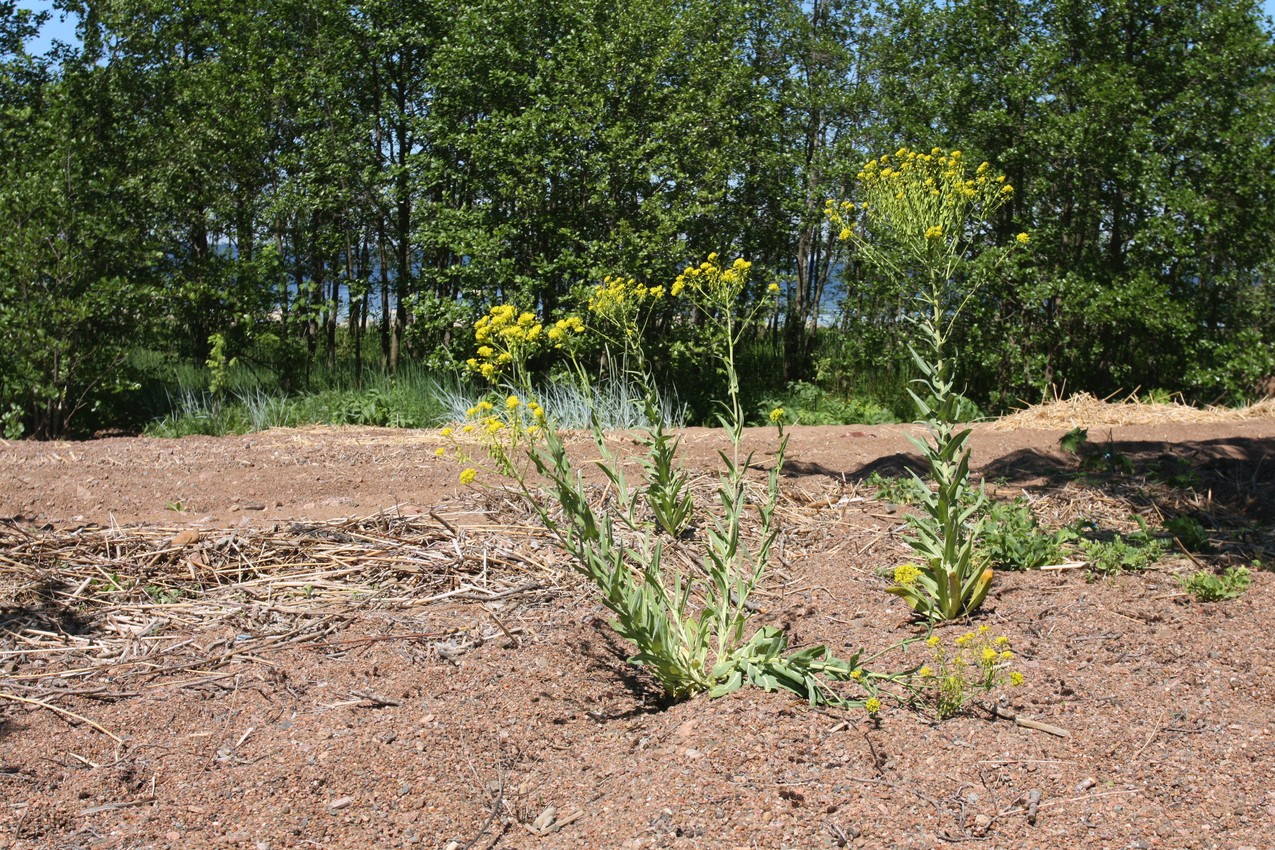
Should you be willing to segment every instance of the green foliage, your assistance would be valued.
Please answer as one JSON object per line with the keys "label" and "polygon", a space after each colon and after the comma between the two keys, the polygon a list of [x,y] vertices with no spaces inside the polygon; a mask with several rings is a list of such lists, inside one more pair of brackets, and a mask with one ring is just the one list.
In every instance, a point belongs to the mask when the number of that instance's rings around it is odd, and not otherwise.
{"label": "green foliage", "polygon": [[8,410],[0,418],[0,436],[8,440],[17,440],[24,434],[23,412],[22,407],[16,403],[10,403]]}
{"label": "green foliage", "polygon": [[1199,484],[1199,475],[1189,459],[1181,457],[1173,457],[1164,464],[1157,477],[1164,483],[1171,487],[1182,489],[1193,489]]}
{"label": "green foliage", "polygon": [[1089,445],[1087,429],[1077,426],[1060,438],[1059,443],[1061,450],[1069,454],[1078,455]]}
{"label": "green foliage", "polygon": [[5,411],[6,432],[45,438],[70,435],[95,410],[132,387],[124,369],[129,349],[153,328],[153,240],[146,231],[148,212],[126,158],[131,140],[123,114],[127,106],[114,97],[100,72],[69,73],[57,82],[27,57],[0,63],[0,88],[18,87],[0,106],[0,247],[0,408]]}
{"label": "green foliage", "polygon": [[324,379],[332,387],[291,395],[258,386],[242,372],[228,371],[227,383],[244,387],[218,396],[200,388],[209,380],[206,372],[183,370],[181,379],[189,388],[180,390],[168,403],[171,412],[146,424],[146,433],[156,436],[219,435],[260,431],[275,427],[295,427],[309,424],[402,427],[427,427],[446,420],[450,397],[456,394],[446,375],[437,378],[421,370],[403,369],[396,378],[378,374],[366,376],[364,389],[355,388],[338,369],[325,374]]}
{"label": "green foliage", "polygon": [[214,333],[209,337],[210,351],[205,363],[209,371],[210,377],[209,391],[215,396],[220,396],[227,390],[229,370],[237,363],[236,359],[228,356],[226,352],[227,342],[225,335],[218,333]]}
{"label": "green foliage", "polygon": [[[904,0],[883,10],[874,58],[879,101],[890,104],[891,133],[921,139],[937,132],[1004,166],[1019,191],[1010,209],[994,225],[1002,239],[1012,235],[1017,221],[1030,224],[1032,246],[973,306],[957,337],[970,362],[975,395],[1008,401],[1039,398],[1052,384],[1102,396],[1140,386],[1170,387],[1200,401],[1239,400],[1252,391],[1241,384],[1271,352],[1270,238],[1275,210],[1260,200],[1272,191],[1271,138],[1257,127],[1271,125],[1275,104],[1271,35],[1256,6],[1246,0],[1153,6],[1132,2],[957,4]],[[1248,335],[1256,345],[1237,346]]]}
{"label": "green foliage", "polygon": [[1080,548],[1088,563],[1090,576],[1114,576],[1124,572],[1148,569],[1161,559],[1168,548],[1166,542],[1151,537],[1143,520],[1137,517],[1141,530],[1126,537],[1115,533],[1110,540],[1084,539],[1079,542]]}
{"label": "green foliage", "polygon": [[1207,531],[1200,521],[1192,517],[1183,515],[1168,519],[1164,523],[1164,528],[1188,551],[1198,553],[1208,553],[1212,548]]}
{"label": "green foliage", "polygon": [[1245,567],[1229,567],[1225,572],[1218,574],[1205,570],[1201,570],[1187,576],[1179,576],[1177,580],[1183,589],[1201,602],[1210,602],[1234,599],[1242,595],[1249,587],[1251,580],[1250,571]]}
{"label": "green foliage", "polygon": [[1099,446],[1089,440],[1087,429],[1077,426],[1062,437],[1059,442],[1060,448],[1065,452],[1076,455],[1078,459],[1078,468],[1082,473],[1095,472],[1114,474],[1132,474],[1133,468],[1132,463],[1128,457],[1117,449],[1109,432],[1105,445]]}
{"label": "green foliage", "polygon": [[1012,502],[993,502],[984,518],[978,545],[978,556],[996,569],[1015,570],[1028,570],[1059,563],[1063,560],[1066,545],[1076,537],[1069,529],[1059,529],[1051,534],[1042,529],[1026,500],[1020,497]]}
{"label": "green foliage", "polygon": [[924,500],[925,483],[915,476],[886,477],[875,471],[866,478],[864,483],[875,489],[875,496],[878,500],[893,504],[906,505],[921,505]]}
{"label": "green foliage", "polygon": [[789,384],[782,396],[766,398],[758,408],[760,419],[777,407],[785,410],[793,424],[816,425],[865,424],[870,425],[889,423],[898,421],[891,410],[885,408],[868,399],[844,399],[823,390],[816,385],[802,381],[797,381]]}
{"label": "green foliage", "polygon": [[[878,4],[668,0],[478,0],[458,9],[435,0],[253,4],[111,0],[83,15],[83,46],[40,58],[26,52],[40,16],[13,7],[0,24],[0,404],[6,433],[44,437],[138,424],[163,398],[128,372],[129,353],[141,344],[175,359],[241,364],[273,377],[266,391],[293,394],[348,359],[359,391],[365,373],[451,368],[465,357],[469,323],[493,303],[517,304],[557,320],[573,291],[619,267],[661,281],[715,246],[750,246],[754,274],[736,310],[766,301],[765,319],[738,341],[739,396],[748,411],[784,405],[808,423],[910,417],[914,300],[925,279],[880,267],[860,251],[842,252],[818,205],[851,190],[863,154],[892,138],[936,138],[1003,165],[1016,193],[963,241],[1005,245],[1026,224],[1031,244],[1014,256],[974,249],[956,277],[981,281],[980,297],[953,310],[949,344],[961,353],[959,422],[1060,386],[1104,396],[1117,388],[1160,387],[1194,401],[1250,401],[1275,370],[1275,213],[1270,128],[1275,122],[1275,47],[1254,3],[1238,0],[1199,4],[1076,3],[956,4],[917,0]],[[721,325],[670,306],[643,328],[651,374],[686,400],[694,421],[713,421],[732,393],[723,374],[702,368]],[[231,368],[210,390],[240,393]],[[830,398],[817,399],[797,381],[815,382]]]}
{"label": "green foliage", "polygon": [[664,532],[673,537],[679,537],[687,531],[694,515],[693,501],[689,488],[689,475],[675,462],[680,439],[668,434],[662,421],[657,421],[655,425],[643,434],[641,441],[645,449],[644,456],[640,459],[645,475],[645,488],[642,496],[655,518],[657,524]]}

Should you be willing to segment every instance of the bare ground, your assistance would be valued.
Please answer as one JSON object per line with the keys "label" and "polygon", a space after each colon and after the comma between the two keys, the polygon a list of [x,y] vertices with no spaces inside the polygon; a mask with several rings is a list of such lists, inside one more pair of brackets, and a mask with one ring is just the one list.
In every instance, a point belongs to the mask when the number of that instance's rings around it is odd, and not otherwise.
{"label": "bare ground", "polygon": [[[981,708],[938,724],[911,707],[889,705],[878,722],[859,712],[813,710],[785,695],[750,690],[668,706],[610,633],[603,611],[516,499],[456,484],[456,465],[433,457],[434,434],[368,429],[282,430],[235,438],[140,439],[0,445],[0,848],[376,847],[473,848],[935,848],[1270,848],[1275,846],[1275,575],[1254,568],[1251,589],[1236,601],[1201,604],[1182,594],[1172,574],[1275,558],[1275,418],[1239,422],[1090,428],[1090,438],[1130,458],[1135,472],[1076,476],[1075,461],[1057,450],[1066,427],[974,430],[974,465],[998,498],[1025,494],[1046,525],[1089,519],[1104,531],[1130,531],[1136,512],[1152,524],[1181,512],[1203,520],[1213,538],[1213,555],[1172,555],[1154,570],[1088,582],[1083,569],[1000,574],[978,622],[1011,639],[1027,684],[1000,694],[1002,710],[1034,725],[993,717]],[[900,510],[872,498],[869,473],[896,474],[913,458],[904,426],[795,428],[785,480],[781,555],[764,588],[761,621],[785,625],[798,645],[824,641],[840,654],[881,650],[921,632],[875,571],[905,559]],[[711,492],[717,434],[691,429],[683,450],[702,497]],[[917,662],[915,650],[881,659],[899,669]],[[764,433],[756,434],[759,468],[769,464]]]}

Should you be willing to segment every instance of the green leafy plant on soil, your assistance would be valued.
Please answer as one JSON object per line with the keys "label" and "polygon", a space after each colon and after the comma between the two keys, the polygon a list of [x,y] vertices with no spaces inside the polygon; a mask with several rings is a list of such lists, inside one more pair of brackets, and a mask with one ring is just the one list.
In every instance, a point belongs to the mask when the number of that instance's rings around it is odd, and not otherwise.
{"label": "green leafy plant on soil", "polygon": [[869,425],[897,422],[893,412],[870,400],[854,398],[847,399],[826,391],[814,384],[802,381],[788,383],[783,394],[766,400],[761,407],[760,412],[763,418],[768,416],[770,411],[776,408],[784,408],[792,422],[806,425],[823,425],[856,424]]}
{"label": "green leafy plant on soil", "polygon": [[903,476],[893,477],[886,477],[874,471],[863,482],[875,489],[875,498],[888,503],[902,505],[920,505],[923,500],[924,485],[916,476],[908,477]]}
{"label": "green leafy plant on soil", "polygon": [[1242,595],[1249,587],[1251,580],[1250,571],[1244,566],[1229,568],[1221,574],[1214,573],[1207,570],[1200,570],[1189,575],[1179,576],[1177,580],[1184,591],[1189,592],[1198,602],[1210,602],[1234,599]]}
{"label": "green leafy plant on soil", "polygon": [[[468,365],[508,395],[503,404],[486,400],[470,410],[467,423],[443,432],[457,458],[469,464],[461,473],[461,483],[473,483],[482,471],[495,472],[525,499],[579,571],[594,584],[618,634],[637,648],[630,660],[650,671],[670,698],[683,699],[702,693],[720,697],[748,684],[769,690],[787,690],[815,704],[862,707],[872,713],[880,709],[879,685],[907,677],[868,670],[861,652],[842,660],[821,644],[790,652],[786,633],[772,626],[753,628],[753,595],[766,573],[778,533],[779,484],[787,447],[783,410],[773,409],[770,419],[776,428],[775,459],[760,490],[745,477],[755,455],[742,452],[743,418],[734,354],[741,337],[774,294],[743,308],[750,264],[742,259],[724,267],[712,253],[704,263],[687,269],[668,290],[624,278],[610,279],[594,289],[587,308],[588,325],[577,315],[560,320],[546,329],[534,314],[501,304],[476,325],[477,354]],[[655,305],[684,293],[720,331],[713,354],[727,381],[728,397],[719,416],[731,448],[719,453],[723,466],[713,507],[703,510],[702,533],[682,541],[697,510],[677,458],[677,440],[668,434],[640,345],[642,323]],[[587,332],[622,350],[634,384],[643,388],[649,420],[641,439],[640,482],[630,484],[625,459],[612,451],[596,419],[590,432],[606,484],[605,510],[598,510],[549,413],[532,399],[527,359],[547,345],[564,352],[588,392],[588,377],[573,356],[574,341]],[[694,543],[699,549],[693,568],[684,568],[685,557],[666,558],[670,546],[686,557]],[[477,461],[465,442],[466,435],[477,441],[488,462]],[[851,700],[832,687],[839,681],[860,692]],[[531,483],[532,469],[547,483],[549,497]]]}
{"label": "green leafy plant on soil", "polygon": [[1135,517],[1141,529],[1126,537],[1116,533],[1109,541],[1086,539],[1080,541],[1079,546],[1088,563],[1090,575],[1114,576],[1126,571],[1135,571],[1147,569],[1159,561],[1168,548],[1166,542],[1152,537],[1142,517]]}
{"label": "green leafy plant on soil", "polygon": [[1208,553],[1212,548],[1207,531],[1201,522],[1193,517],[1185,516],[1177,516],[1164,521],[1164,528],[1179,543],[1188,551],[1198,553]]}
{"label": "green leafy plant on soil", "polygon": [[994,568],[1009,570],[1028,570],[1059,563],[1063,560],[1067,544],[1075,539],[1075,533],[1065,528],[1050,533],[1042,529],[1026,500],[1021,497],[1011,502],[993,502],[985,515],[978,551],[981,558]]}
{"label": "green leafy plant on soil", "polygon": [[1128,457],[1117,449],[1109,433],[1104,445],[1099,446],[1089,440],[1087,429],[1076,427],[1062,437],[1059,442],[1061,450],[1074,455],[1078,458],[1078,468],[1081,473],[1092,473],[1131,474],[1133,470],[1132,463]]}
{"label": "green leafy plant on soil", "polygon": [[[915,328],[915,342],[908,347],[919,376],[909,393],[929,434],[929,440],[912,439],[926,463],[930,487],[922,483],[920,513],[910,521],[912,533],[907,542],[920,561],[900,574],[911,580],[897,581],[888,591],[904,599],[920,617],[933,621],[950,620],[977,611],[989,591],[995,573],[974,558],[984,494],[969,483],[969,428],[958,428],[962,398],[955,381],[955,357],[950,344],[957,321],[998,260],[1003,260],[1012,246],[989,253],[990,263],[973,264],[972,251],[987,222],[1014,194],[1004,176],[995,176],[986,162],[971,168],[959,152],[934,148],[928,153],[903,149],[867,162],[858,175],[862,201],[828,202],[825,211],[843,241],[852,242],[860,259],[900,281],[910,281],[917,289],[917,310],[908,316]],[[1031,241],[1025,232],[1014,241],[1021,246]]]}

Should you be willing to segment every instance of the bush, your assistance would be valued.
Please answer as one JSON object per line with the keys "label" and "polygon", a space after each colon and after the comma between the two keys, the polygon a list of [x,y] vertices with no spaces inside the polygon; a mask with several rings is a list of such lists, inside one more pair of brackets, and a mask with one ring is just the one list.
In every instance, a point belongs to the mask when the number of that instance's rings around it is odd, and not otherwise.
{"label": "bush", "polygon": [[822,389],[816,385],[801,380],[789,384],[781,397],[765,399],[757,409],[756,419],[762,421],[777,407],[785,410],[789,420],[796,424],[813,425],[878,424],[891,423],[899,421],[891,410],[869,398],[846,399]]}

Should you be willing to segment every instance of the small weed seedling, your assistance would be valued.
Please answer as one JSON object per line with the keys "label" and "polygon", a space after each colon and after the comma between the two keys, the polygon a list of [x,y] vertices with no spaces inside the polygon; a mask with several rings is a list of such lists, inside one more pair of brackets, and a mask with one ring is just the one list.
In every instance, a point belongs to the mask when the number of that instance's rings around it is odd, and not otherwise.
{"label": "small weed seedling", "polygon": [[1250,571],[1245,567],[1230,567],[1220,575],[1202,569],[1188,576],[1179,576],[1177,580],[1183,589],[1195,597],[1198,602],[1209,602],[1236,599],[1246,591],[1251,581]]}
{"label": "small weed seedling", "polygon": [[875,499],[891,504],[915,506],[921,504],[923,498],[924,486],[918,478],[902,476],[888,478],[875,471],[866,478],[865,483],[875,489]]}
{"label": "small weed seedling", "polygon": [[1063,560],[1065,545],[1075,539],[1075,533],[1068,529],[1061,529],[1047,534],[1041,527],[1026,501],[1021,497],[1012,502],[994,502],[986,515],[980,545],[980,554],[993,568],[1009,570],[1028,570],[1059,563]]}
{"label": "small weed seedling", "polygon": [[1097,446],[1089,440],[1087,429],[1076,427],[1061,438],[1059,444],[1062,451],[1078,456],[1078,468],[1081,473],[1103,472],[1113,474],[1133,474],[1133,465],[1129,458],[1117,449],[1109,432],[1106,442],[1103,446]]}
{"label": "small weed seedling", "polygon": [[1151,537],[1144,522],[1137,516],[1141,530],[1126,537],[1116,534],[1111,541],[1081,540],[1080,547],[1089,563],[1089,572],[1091,576],[1103,575],[1114,576],[1126,571],[1144,570],[1155,564],[1165,553],[1167,546],[1165,542]]}
{"label": "small weed seedling", "polygon": [[1202,523],[1192,517],[1178,516],[1165,521],[1164,528],[1169,533],[1188,551],[1198,553],[1207,553],[1212,549],[1207,532]]}

